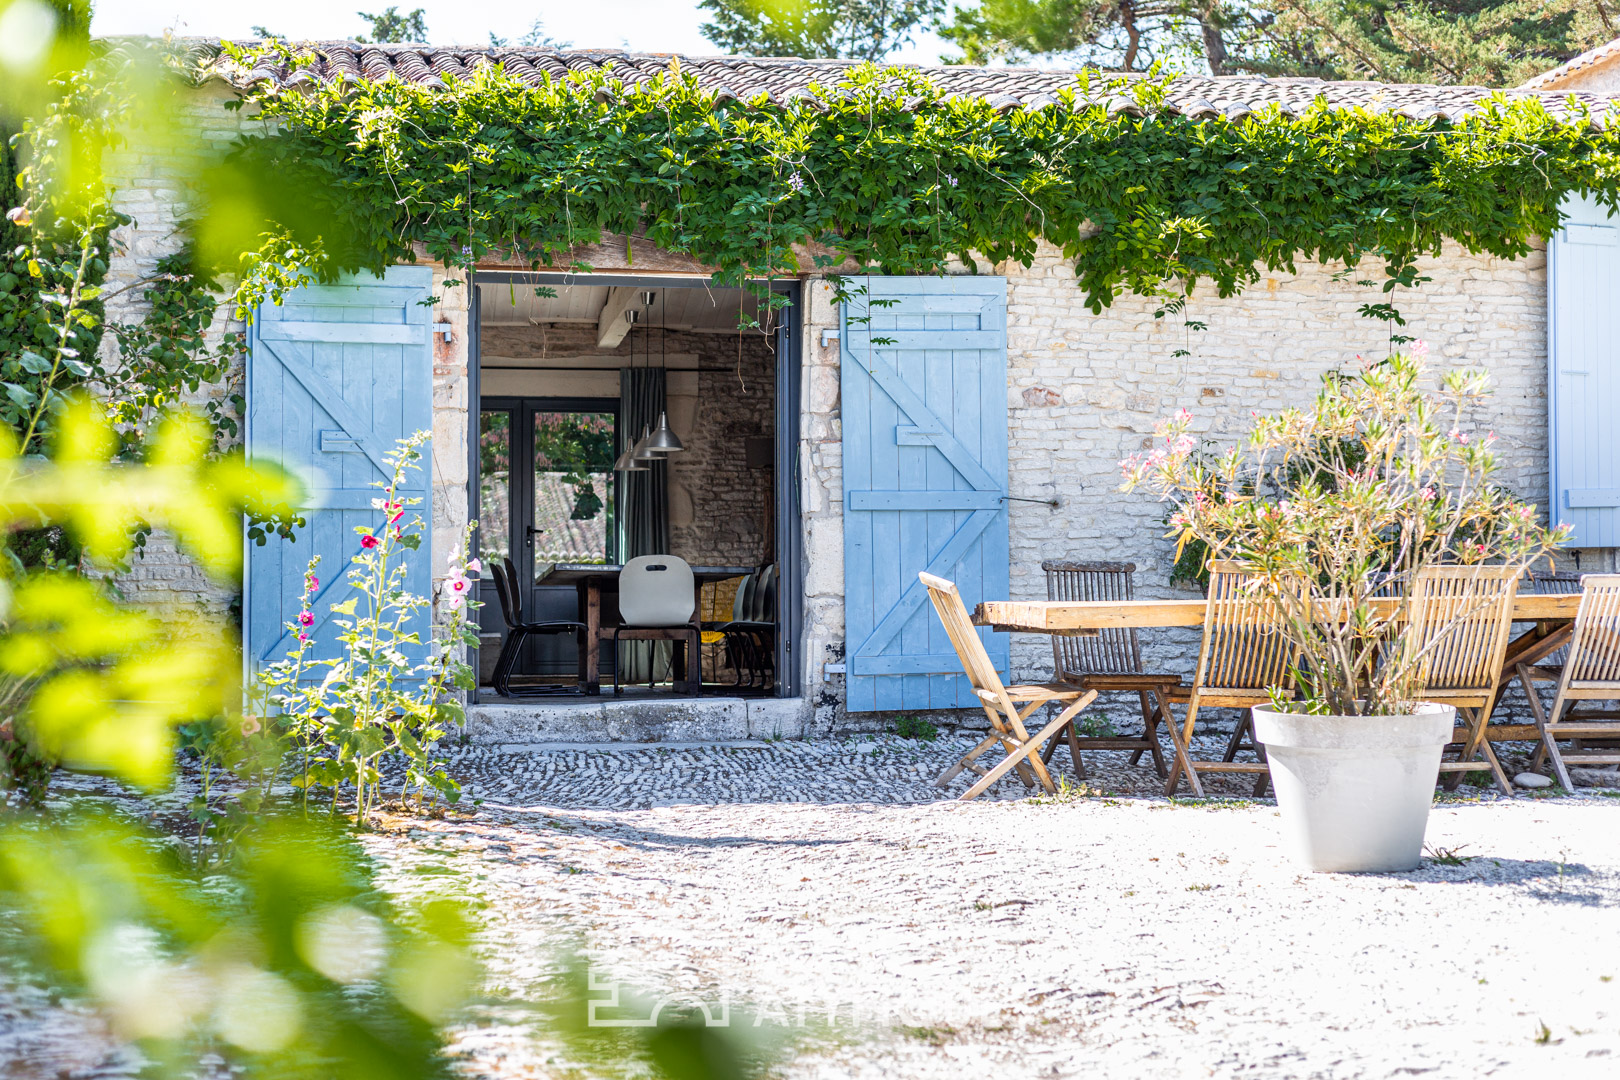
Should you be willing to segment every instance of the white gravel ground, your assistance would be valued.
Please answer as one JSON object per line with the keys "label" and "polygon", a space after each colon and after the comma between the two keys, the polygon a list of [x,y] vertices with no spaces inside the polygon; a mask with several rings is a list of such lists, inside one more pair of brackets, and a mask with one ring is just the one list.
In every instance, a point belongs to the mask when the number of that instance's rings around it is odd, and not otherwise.
{"label": "white gravel ground", "polygon": [[[600,977],[649,994],[751,1008],[762,1032],[816,1034],[786,1049],[776,1069],[786,1077],[1153,1077],[1620,1076],[1620,801],[1594,792],[1571,798],[1448,800],[1435,808],[1428,838],[1436,854],[1457,854],[1408,874],[1368,876],[1300,874],[1280,852],[1275,808],[1267,800],[1199,803],[1093,797],[942,802],[908,778],[906,755],[931,768],[952,749],[880,742],[862,748],[893,780],[853,780],[823,760],[834,748],[666,750],[692,790],[818,791],[820,798],[799,803],[724,796],[700,805],[645,806],[662,785],[657,751],[471,752],[461,767],[508,785],[470,822],[416,822],[374,844],[401,893],[448,886],[484,902],[494,993],[534,999],[557,970],[559,942],[577,934]],[[506,1077],[567,1075],[559,1047],[497,1020],[496,1009],[460,1037],[469,1072]],[[1097,754],[1093,775],[1124,775],[1123,755]],[[576,753],[593,767],[558,768]]]}
{"label": "white gravel ground", "polygon": [[[1285,862],[1270,801],[1241,798],[1198,802],[1132,795],[1156,790],[1150,767],[1109,752],[1088,755],[1088,787],[1033,800],[1012,780],[974,804],[953,803],[929,781],[966,743],[918,744],[883,738],[837,743],[691,747],[459,749],[451,762],[477,812],[447,820],[393,819],[367,839],[387,888],[403,897],[449,892],[479,912],[490,997],[454,1034],[465,1075],[503,1080],[623,1074],[581,1061],[537,1025],[531,1003],[556,993],[558,971],[575,948],[593,964],[601,1019],[627,1018],[648,1005],[605,1009],[613,984],[644,997],[731,1008],[729,1024],[776,1046],[772,1074],[785,1078],[1142,1077],[1620,1077],[1620,799],[1616,790],[1506,799],[1486,790],[1441,799],[1430,820],[1431,859],[1410,875],[1304,875]],[[91,1013],[6,986],[0,975],[0,1080],[132,1077],[138,1059],[109,1040]],[[184,802],[190,780],[158,802]]]}

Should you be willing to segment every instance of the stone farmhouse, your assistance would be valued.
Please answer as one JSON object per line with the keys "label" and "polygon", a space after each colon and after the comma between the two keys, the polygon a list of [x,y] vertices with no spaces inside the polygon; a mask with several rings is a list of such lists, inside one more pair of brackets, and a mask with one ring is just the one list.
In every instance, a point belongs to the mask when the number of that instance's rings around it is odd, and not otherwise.
{"label": "stone farmhouse", "polygon": [[[303,550],[252,549],[245,617],[250,656],[274,647],[280,587],[322,543],[341,561],[351,515],[366,515],[376,449],[416,426],[433,431],[429,498],[435,568],[475,515],[485,555],[512,558],[532,612],[573,611],[575,586],[547,576],[556,564],[622,561],[637,527],[695,566],[774,568],[769,693],[689,699],[501,697],[484,685],[468,714],[473,736],[511,744],[551,738],[656,739],[794,737],[964,708],[955,660],[915,578],[925,567],[960,581],[967,597],[1044,598],[1043,558],[1132,561],[1139,596],[1172,595],[1162,509],[1146,496],[1118,494],[1119,460],[1142,449],[1159,419],[1185,406],[1212,438],[1238,430],[1251,412],[1308,402],[1324,373],[1388,347],[1388,326],[1358,313],[1379,270],[1322,265],[1269,276],[1233,300],[1199,288],[1186,310],[1208,329],[1190,333],[1132,294],[1093,315],[1060,251],[1044,247],[1031,266],[983,264],[944,278],[865,278],[867,297],[895,305],[840,311],[817,273],[774,284],[791,302],[767,333],[736,331],[748,293],[711,288],[708,268],[629,236],[579,252],[593,274],[534,273],[525,266],[480,265],[470,288],[443,288],[445,267],[421,264],[344,286],[312,288],[256,320],[244,375],[253,449],[311,469],[324,487]],[[1487,423],[1502,440],[1506,484],[1576,527],[1571,569],[1613,569],[1620,542],[1620,445],[1609,432],[1620,401],[1620,229],[1594,206],[1575,204],[1566,229],[1517,262],[1448,251],[1420,266],[1429,281],[1400,297],[1407,332],[1426,341],[1437,365],[1484,365],[1496,386]],[[499,61],[522,78],[607,67],[633,83],[667,69],[672,57],[583,50],[442,48],[315,43],[316,63],[297,71],[212,61],[191,106],[211,137],[226,145],[249,119],[222,108],[241,89],[264,81],[400,79],[426,84]],[[1185,114],[1238,116],[1272,103],[1299,110],[1317,99],[1420,117],[1465,115],[1490,93],[1476,88],[1189,76],[1173,83],[1169,106]],[[558,431],[613,431],[614,456],[648,424],[628,373],[656,372],[656,403],[686,451],[672,457],[656,500],[599,460],[582,465],[616,517],[585,527],[595,512],[547,451]],[[119,206],[134,217],[112,277],[132,281],[175,245],[186,198],[162,161],[127,161]],[[838,75],[844,61],[680,57],[680,68],[721,94],[787,96]],[[1575,98],[1598,113],[1620,89],[1620,42],[1581,57],[1508,96],[1536,96],[1558,114]],[[948,92],[983,96],[1004,110],[1047,103],[1073,72],[945,67],[927,72]],[[206,587],[179,559],[154,549],[126,582],[138,600],[193,602]],[[1052,662],[1045,640],[994,638],[1016,678],[1042,677]],[[537,675],[573,672],[574,658],[561,640],[535,644],[522,662]],[[490,583],[485,583],[486,676],[503,630]],[[1191,657],[1197,645],[1168,634],[1147,644],[1164,657]]]}

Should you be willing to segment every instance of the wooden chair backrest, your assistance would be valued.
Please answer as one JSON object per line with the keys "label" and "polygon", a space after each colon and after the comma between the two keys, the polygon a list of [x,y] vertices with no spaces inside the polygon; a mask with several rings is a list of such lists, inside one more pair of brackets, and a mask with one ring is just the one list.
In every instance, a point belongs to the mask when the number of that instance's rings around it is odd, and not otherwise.
{"label": "wooden chair backrest", "polygon": [[1620,574],[1589,574],[1581,579],[1581,599],[1574,625],[1566,667],[1570,683],[1620,682]]}
{"label": "wooden chair backrest", "polygon": [[[1087,675],[1142,673],[1142,666],[1137,634],[1135,628],[1105,628],[1090,636],[1051,635],[1056,677],[1059,681],[1077,682]],[[1130,601],[1133,597],[1133,576],[1136,568],[1134,563],[1047,560],[1043,562],[1049,601]]]}
{"label": "wooden chair backrest", "polygon": [[1282,616],[1266,593],[1255,586],[1260,576],[1224,560],[1211,563],[1203,641],[1194,685],[1201,691],[1228,691],[1251,692],[1292,685],[1290,670],[1296,659],[1296,651],[1284,631]]}
{"label": "wooden chair backrest", "polygon": [[931,574],[921,573],[918,578],[927,589],[932,603],[961,662],[964,672],[975,691],[981,691],[979,697],[989,694],[999,701],[1007,697],[999,674],[989,656],[954,583]]}
{"label": "wooden chair backrest", "polygon": [[1481,695],[1481,704],[1493,698],[1507,647],[1512,620],[1512,610],[1520,578],[1520,568],[1497,566],[1444,566],[1420,570],[1410,585],[1409,621],[1402,648],[1424,652],[1419,674],[1425,693],[1453,696]]}
{"label": "wooden chair backrest", "polygon": [[[1582,589],[1582,575],[1577,573],[1548,571],[1527,571],[1520,587],[1521,592],[1528,585],[1533,594],[1545,595],[1581,593]],[[1538,662],[1538,666],[1557,669],[1567,663],[1569,652],[1567,645],[1549,654]]]}

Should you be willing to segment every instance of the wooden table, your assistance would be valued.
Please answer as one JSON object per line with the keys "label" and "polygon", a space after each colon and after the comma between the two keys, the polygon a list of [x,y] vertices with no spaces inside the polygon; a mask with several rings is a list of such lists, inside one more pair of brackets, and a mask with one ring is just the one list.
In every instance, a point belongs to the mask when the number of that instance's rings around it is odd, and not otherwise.
{"label": "wooden table", "polygon": [[[600,694],[600,631],[604,625],[602,597],[606,594],[616,595],[618,575],[623,566],[618,564],[556,564],[537,578],[536,585],[560,586],[575,585],[579,599],[579,619],[587,628],[585,648],[579,659],[579,680],[583,694]],[[702,588],[706,583],[749,575],[755,569],[750,567],[693,566],[692,571],[695,579],[694,618],[700,617]],[[701,665],[701,659],[694,655],[688,662]],[[611,626],[617,624],[616,611],[614,620],[605,624]]]}
{"label": "wooden table", "polygon": [[[1105,628],[1201,627],[1208,607],[1204,599],[1100,601],[987,601],[976,606],[973,622],[999,631],[1071,636],[1093,635]],[[1514,621],[1535,624],[1510,642],[1496,692],[1498,702],[1513,677],[1515,664],[1534,664],[1568,642],[1581,598],[1580,593],[1558,594],[1519,593],[1513,604]],[[1533,740],[1540,737],[1534,724],[1491,724],[1487,734],[1492,741]],[[1401,602],[1398,598],[1377,598],[1372,603],[1392,609]]]}

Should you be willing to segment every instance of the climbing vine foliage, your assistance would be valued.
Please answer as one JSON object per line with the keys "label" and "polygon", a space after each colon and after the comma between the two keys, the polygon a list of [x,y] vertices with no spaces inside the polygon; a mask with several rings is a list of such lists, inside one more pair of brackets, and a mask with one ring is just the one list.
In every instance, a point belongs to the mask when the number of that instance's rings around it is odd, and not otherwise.
{"label": "climbing vine foliage", "polygon": [[677,69],[633,89],[600,73],[528,86],[495,67],[439,89],[398,81],[253,90],[244,103],[271,123],[240,145],[235,165],[244,174],[297,178],[325,220],[326,272],[383,266],[415,252],[458,266],[492,258],[540,267],[568,267],[578,246],[630,234],[718,268],[723,283],[826,267],[897,273],[939,273],[952,259],[1030,262],[1043,238],[1069,256],[1094,311],[1124,292],[1175,297],[1203,279],[1232,296],[1267,271],[1292,271],[1300,260],[1384,262],[1386,290],[1417,281],[1415,261],[1452,239],[1471,251],[1516,258],[1557,227],[1561,199],[1580,191],[1615,206],[1620,178],[1620,134],[1593,117],[1555,118],[1536,100],[1493,98],[1476,114],[1452,123],[1318,104],[1296,115],[1273,109],[1238,119],[1189,119],[1163,109],[1167,78],[1122,82],[1082,76],[1055,106],[1002,112],[983,100],[949,100],[919,73],[868,66],[786,105],[718,98]]}

